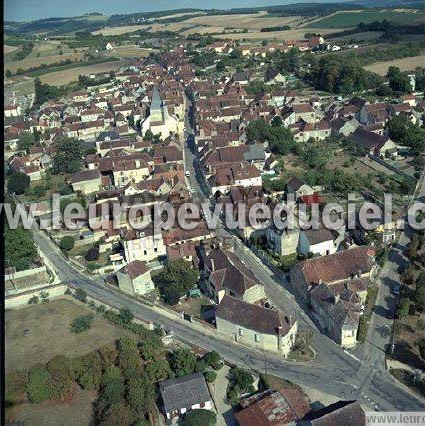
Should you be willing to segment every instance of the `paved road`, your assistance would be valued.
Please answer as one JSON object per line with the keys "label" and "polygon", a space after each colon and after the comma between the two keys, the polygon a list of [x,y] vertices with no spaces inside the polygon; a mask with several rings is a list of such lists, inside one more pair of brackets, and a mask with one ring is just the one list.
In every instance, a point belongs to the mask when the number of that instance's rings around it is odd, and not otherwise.
{"label": "paved road", "polygon": [[[319,364],[327,368],[330,376],[335,375],[334,382],[341,381],[339,376],[349,378],[348,385],[357,396],[372,407],[387,411],[391,405],[400,410],[410,405],[418,407],[416,398],[404,391],[400,391],[399,386],[385,369],[385,346],[388,342],[389,334],[385,334],[385,330],[389,329],[391,325],[391,320],[386,320],[386,314],[377,309],[372,317],[367,343],[363,345],[358,357],[343,350],[330,339],[319,332],[308,316],[303,312],[308,308],[292,293],[292,289],[287,281],[284,274],[272,271],[237,238],[229,234],[219,221],[220,228],[218,232],[219,236],[233,239],[235,243],[235,252],[246,265],[254,272],[264,285],[267,295],[280,310],[298,317],[301,328],[312,327],[316,332],[312,345],[317,354],[314,364]],[[186,115],[186,126],[187,142],[185,146],[185,169],[190,170],[189,185],[194,189],[198,201],[204,202],[208,201],[203,193],[208,193],[195,152],[194,133],[189,118],[193,112],[189,111]],[[384,301],[388,309],[394,309],[396,302],[394,298],[389,296],[391,285],[394,280],[398,282],[397,267],[401,262],[400,253],[408,240],[404,233],[399,242],[399,249],[392,250],[388,261],[380,275],[381,283],[377,299],[378,307]],[[334,388],[326,388],[326,392],[333,393]],[[425,193],[425,179],[421,190]],[[387,394],[386,389],[394,390]],[[424,408],[425,402],[418,405]],[[192,104],[188,103],[190,109]]]}
{"label": "paved road", "polygon": [[[382,411],[416,411],[425,410],[425,403],[412,395],[399,385],[384,368],[380,357],[375,358],[374,351],[372,359],[359,359],[344,351],[328,338],[317,332],[313,345],[318,354],[314,361],[307,364],[284,361],[278,356],[262,353],[222,339],[208,329],[202,329],[187,322],[142,304],[105,285],[101,277],[89,277],[76,270],[63,256],[58,248],[42,231],[34,226],[33,231],[35,242],[57,271],[60,281],[67,283],[72,282],[86,290],[88,294],[109,305],[128,307],[135,315],[173,330],[176,335],[190,343],[208,350],[216,350],[229,362],[264,371],[266,362],[268,372],[275,375],[336,396],[341,399],[357,399],[372,409],[376,408]],[[299,317],[301,326],[314,326],[291,295],[281,277],[276,278],[254,255],[238,241],[236,251],[242,259],[259,277],[264,282],[267,294],[279,308],[291,308]],[[192,187],[196,189],[199,197],[203,197],[193,167],[196,161],[193,154],[186,145],[185,159],[188,167],[192,167],[190,181]]]}

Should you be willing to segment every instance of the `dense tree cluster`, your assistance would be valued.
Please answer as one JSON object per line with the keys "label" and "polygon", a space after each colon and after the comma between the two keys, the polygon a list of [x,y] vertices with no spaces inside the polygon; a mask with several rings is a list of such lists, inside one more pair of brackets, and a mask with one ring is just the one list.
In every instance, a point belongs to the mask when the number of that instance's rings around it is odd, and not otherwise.
{"label": "dense tree cluster", "polygon": [[18,226],[17,229],[11,229],[6,221],[4,230],[5,252],[5,261],[6,267],[14,267],[19,271],[29,269],[34,259],[37,255],[37,251],[32,238],[31,232],[25,229],[21,226]]}
{"label": "dense tree cluster", "polygon": [[246,130],[249,141],[254,142],[259,142],[261,143],[268,142],[270,148],[273,153],[283,155],[287,154],[294,148],[295,144],[292,132],[288,129],[282,126],[271,125],[262,119],[250,121],[246,129]]}
{"label": "dense tree cluster", "polygon": [[67,174],[74,173],[80,170],[81,166],[81,160],[84,152],[82,142],[73,138],[61,137],[55,142],[55,146],[57,149],[53,158],[53,162],[52,171],[55,174]]}
{"label": "dense tree cluster", "polygon": [[412,123],[407,115],[403,114],[399,114],[399,115],[393,118],[388,122],[387,127],[389,133],[389,137],[394,141],[406,146],[410,147],[413,154],[422,154],[425,150],[425,130],[416,125]]}
{"label": "dense tree cluster", "polygon": [[389,85],[392,90],[397,93],[403,94],[410,93],[412,89],[409,78],[406,74],[401,72],[399,68],[391,65],[388,69],[387,76],[389,81]]}
{"label": "dense tree cluster", "polygon": [[323,57],[316,64],[312,66],[311,72],[307,75],[307,79],[310,84],[317,89],[333,93],[350,94],[360,91],[378,87],[382,81],[378,75],[364,70],[355,58],[347,57],[343,60],[339,57],[331,55]]}
{"label": "dense tree cluster", "polygon": [[193,268],[189,263],[183,260],[176,260],[168,264],[161,273],[154,277],[154,280],[161,294],[166,302],[172,305],[177,303],[181,297],[185,295],[189,290],[194,288],[198,279],[198,271]]}

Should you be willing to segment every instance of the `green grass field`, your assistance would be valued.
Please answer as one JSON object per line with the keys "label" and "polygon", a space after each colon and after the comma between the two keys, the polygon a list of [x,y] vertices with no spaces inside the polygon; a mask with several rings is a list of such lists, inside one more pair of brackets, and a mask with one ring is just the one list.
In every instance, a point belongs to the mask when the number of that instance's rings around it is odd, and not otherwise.
{"label": "green grass field", "polygon": [[382,10],[380,11],[343,12],[337,13],[319,20],[309,23],[305,28],[345,28],[357,26],[358,24],[362,22],[366,24],[376,21],[381,21],[386,20],[401,24],[411,23],[420,19],[424,14],[420,12],[410,11],[401,12]]}

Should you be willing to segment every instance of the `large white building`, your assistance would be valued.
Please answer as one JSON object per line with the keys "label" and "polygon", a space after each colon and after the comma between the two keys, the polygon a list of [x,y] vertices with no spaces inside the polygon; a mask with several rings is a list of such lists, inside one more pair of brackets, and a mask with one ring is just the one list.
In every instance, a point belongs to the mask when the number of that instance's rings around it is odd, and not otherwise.
{"label": "large white building", "polygon": [[172,134],[179,132],[179,122],[176,116],[170,115],[166,103],[161,98],[156,86],[154,86],[150,109],[150,115],[143,121],[141,130],[143,135],[149,130],[155,135],[160,133],[162,138],[165,138]]}

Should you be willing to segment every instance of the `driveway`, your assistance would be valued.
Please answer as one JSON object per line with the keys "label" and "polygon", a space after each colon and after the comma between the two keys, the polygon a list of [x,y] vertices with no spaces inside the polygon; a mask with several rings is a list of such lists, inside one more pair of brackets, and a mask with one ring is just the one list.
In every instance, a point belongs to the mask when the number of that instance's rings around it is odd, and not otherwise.
{"label": "driveway", "polygon": [[217,375],[216,380],[212,383],[208,385],[216,407],[217,411],[217,426],[231,426],[236,425],[235,420],[233,414],[233,410],[230,404],[226,400],[226,394],[229,381],[227,377],[230,369],[230,366],[224,365],[221,369],[217,371]]}

